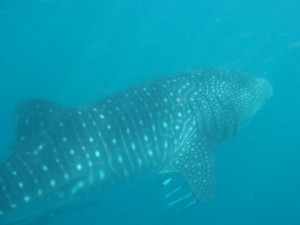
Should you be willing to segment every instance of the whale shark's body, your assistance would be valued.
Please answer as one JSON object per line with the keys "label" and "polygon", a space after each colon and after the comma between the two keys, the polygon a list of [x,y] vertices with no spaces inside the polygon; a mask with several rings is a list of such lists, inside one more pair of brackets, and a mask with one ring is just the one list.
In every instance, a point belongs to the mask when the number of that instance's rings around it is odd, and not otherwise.
{"label": "whale shark's body", "polygon": [[271,95],[272,91],[271,87],[266,80],[220,69],[187,72],[156,79],[105,98],[91,105],[74,109],[40,99],[30,100],[19,105],[16,110],[14,139],[10,156],[0,166],[0,221],[13,213],[40,202],[50,211],[60,206],[56,203],[67,201],[75,197],[85,196],[81,193],[91,193],[113,184],[127,180],[150,171],[161,173],[177,172],[186,177],[197,198],[202,199],[210,195],[214,185],[213,178],[213,165],[211,155],[211,151],[214,146],[235,135],[242,125],[246,123]]}

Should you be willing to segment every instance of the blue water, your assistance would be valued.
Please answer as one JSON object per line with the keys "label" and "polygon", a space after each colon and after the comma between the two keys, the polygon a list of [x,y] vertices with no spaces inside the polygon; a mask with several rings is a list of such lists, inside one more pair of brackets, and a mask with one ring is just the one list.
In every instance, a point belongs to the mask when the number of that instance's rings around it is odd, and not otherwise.
{"label": "blue water", "polygon": [[159,201],[159,189],[155,181],[148,179],[139,180],[104,191],[106,197],[98,206],[68,214],[54,221],[52,225],[71,224],[114,224],[137,224],[148,225],[152,224],[233,225],[279,225],[283,224],[300,225],[300,42],[300,1],[294,0],[283,1],[279,0],[254,1],[238,0],[181,0],[163,1],[159,0],[143,1],[134,0],[128,1],[115,0],[105,1],[89,0],[85,1],[73,0],[0,0],[0,159],[7,156],[12,137],[13,125],[13,111],[16,104],[24,99],[40,97],[71,106],[77,106],[89,103],[109,94],[153,77],[180,71],[219,66],[265,77],[273,84],[274,96],[242,133],[215,152],[217,171],[217,188],[214,199],[208,202],[200,203],[179,213],[164,209],[164,205]]}

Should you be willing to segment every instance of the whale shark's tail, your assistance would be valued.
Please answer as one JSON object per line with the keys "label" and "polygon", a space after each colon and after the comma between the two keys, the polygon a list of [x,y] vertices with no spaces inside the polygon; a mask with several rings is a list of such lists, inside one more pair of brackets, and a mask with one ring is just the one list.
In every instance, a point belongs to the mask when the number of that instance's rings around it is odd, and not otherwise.
{"label": "whale shark's tail", "polygon": [[[62,133],[58,129],[54,129],[54,125],[59,124],[62,126],[68,126],[68,122],[64,119],[68,113],[73,111],[71,109],[52,102],[40,99],[33,99],[35,100],[24,101],[16,107],[14,118],[14,135],[10,154],[6,160],[0,164],[0,218],[1,222],[5,220],[10,221],[12,217],[14,221],[18,216],[23,217],[32,210],[35,211],[43,211],[44,203],[38,201],[37,204],[25,204],[34,202],[38,199],[43,199],[43,202],[46,201],[48,196],[55,191],[59,190],[59,178],[53,175],[58,172],[60,163],[56,161],[63,159],[58,152],[62,146],[54,146],[53,142],[62,137]],[[52,164],[56,162],[57,167],[46,165],[45,162],[48,162]],[[57,154],[53,155],[53,151],[57,151]],[[30,209],[26,207],[29,205]],[[12,215],[9,214],[13,211]]]}

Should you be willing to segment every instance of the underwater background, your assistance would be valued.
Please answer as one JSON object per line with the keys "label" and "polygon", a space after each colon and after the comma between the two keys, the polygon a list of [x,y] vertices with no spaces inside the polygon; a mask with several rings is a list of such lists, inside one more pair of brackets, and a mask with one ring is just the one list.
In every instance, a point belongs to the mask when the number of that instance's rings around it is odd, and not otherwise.
{"label": "underwater background", "polygon": [[215,150],[217,177],[217,187],[214,198],[207,202],[201,202],[181,211],[168,209],[161,200],[160,186],[155,179],[146,177],[103,191],[105,196],[97,206],[73,212],[54,220],[52,225],[71,224],[78,225],[82,224],[99,225],[107,224],[140,225],[160,224],[223,225],[279,225],[283,224],[300,225],[300,1],[296,0],[251,1],[241,0],[150,0],[112,0],[108,1],[100,0],[0,0],[0,157],[2,161],[9,153],[13,129],[13,114],[15,106],[24,99],[43,98],[71,106],[81,106],[113,93],[151,78],[176,72],[211,67],[222,67],[264,77],[273,84],[274,94],[272,98],[237,137]]}

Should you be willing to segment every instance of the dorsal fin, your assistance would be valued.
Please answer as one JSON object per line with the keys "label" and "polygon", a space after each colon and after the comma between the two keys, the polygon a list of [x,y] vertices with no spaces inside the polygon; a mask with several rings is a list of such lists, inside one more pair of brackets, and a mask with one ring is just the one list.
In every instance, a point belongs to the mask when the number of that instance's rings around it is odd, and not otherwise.
{"label": "dorsal fin", "polygon": [[50,127],[52,127],[51,122],[57,120],[61,117],[63,112],[65,111],[65,107],[55,103],[46,100],[40,99],[33,99],[20,103],[16,108],[14,118],[14,126],[15,124],[14,133],[14,137],[12,145],[12,151],[18,151],[21,149],[25,149],[33,145],[36,141],[36,140],[45,136],[45,134],[49,135],[53,132]]}
{"label": "dorsal fin", "polygon": [[193,190],[196,196],[200,200],[208,200],[213,195],[215,183],[214,165],[213,160],[211,153],[212,147],[209,143],[205,143],[196,133],[185,145],[178,150],[178,153],[161,172],[166,173],[178,172],[187,178],[189,184]]}

